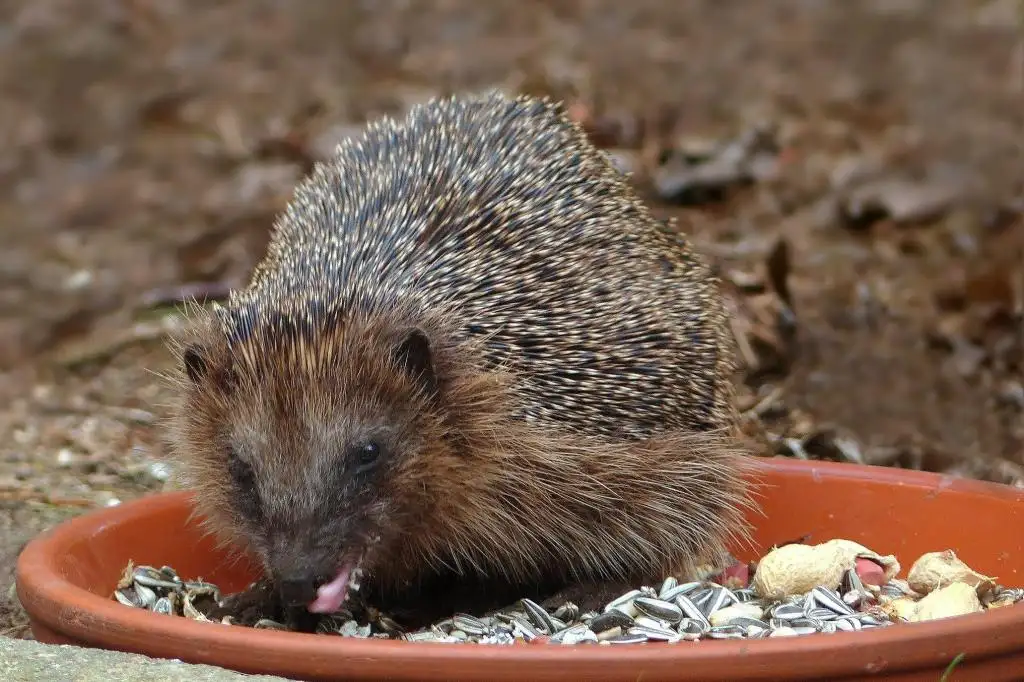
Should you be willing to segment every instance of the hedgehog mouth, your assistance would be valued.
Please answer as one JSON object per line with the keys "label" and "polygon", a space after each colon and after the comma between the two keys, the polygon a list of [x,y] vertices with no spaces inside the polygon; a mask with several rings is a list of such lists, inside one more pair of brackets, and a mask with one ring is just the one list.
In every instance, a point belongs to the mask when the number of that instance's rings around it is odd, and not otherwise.
{"label": "hedgehog mouth", "polygon": [[334,613],[340,610],[351,592],[358,591],[363,572],[361,565],[364,557],[360,556],[357,560],[344,562],[334,578],[317,589],[317,597],[308,605],[308,610],[313,613],[327,614]]}

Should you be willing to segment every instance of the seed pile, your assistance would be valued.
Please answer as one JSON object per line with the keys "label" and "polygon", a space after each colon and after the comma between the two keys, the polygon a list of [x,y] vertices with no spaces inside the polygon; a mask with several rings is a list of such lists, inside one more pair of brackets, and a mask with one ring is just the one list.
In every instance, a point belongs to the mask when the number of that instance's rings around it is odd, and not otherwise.
{"label": "seed pile", "polygon": [[[752,580],[747,580],[747,565],[737,564],[718,579],[680,583],[670,576],[659,587],[641,586],[611,601],[600,611],[582,612],[570,601],[551,611],[526,598],[506,608],[480,617],[461,613],[422,629],[406,632],[390,618],[371,609],[361,622],[345,610],[321,621],[317,632],[357,638],[398,639],[415,642],[464,642],[505,645],[521,642],[544,642],[567,645],[592,643],[606,645],[679,642],[712,639],[756,639],[871,629],[906,622],[948,617],[1024,603],[1024,589],[1000,587],[993,579],[970,570],[951,550],[923,555],[911,569],[906,580],[894,578],[900,567],[894,557],[883,557],[851,541],[837,540],[812,547],[794,544],[776,548],[761,560]],[[129,566],[114,593],[121,604],[204,621],[221,600],[217,586],[201,581],[183,581],[170,567]],[[799,593],[776,594],[782,583],[805,584],[810,575],[824,580]],[[265,618],[252,626],[261,629],[287,629],[285,625]],[[833,583],[827,575],[831,570],[839,579]],[[220,622],[234,624],[228,615]],[[835,574],[836,566],[848,565]]]}
{"label": "seed pile", "polygon": [[201,580],[189,581],[182,580],[172,568],[165,566],[159,569],[147,566],[134,567],[130,561],[115,589],[114,596],[117,601],[124,605],[137,608],[144,608],[160,614],[184,616],[196,620],[208,620],[205,615],[207,611],[221,602],[221,590],[215,585]]}

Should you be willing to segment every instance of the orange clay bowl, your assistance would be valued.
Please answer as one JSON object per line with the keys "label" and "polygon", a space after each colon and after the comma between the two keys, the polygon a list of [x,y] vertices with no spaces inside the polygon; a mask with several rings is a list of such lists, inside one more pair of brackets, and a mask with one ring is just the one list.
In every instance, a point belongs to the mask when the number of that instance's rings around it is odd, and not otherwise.
{"label": "orange clay bowl", "polygon": [[[188,520],[191,499],[186,492],[155,495],[71,520],[31,541],[20,557],[17,574],[18,595],[30,615],[33,633],[40,641],[100,647],[301,679],[488,680],[772,680],[881,678],[935,682],[961,653],[952,680],[1024,680],[1024,606],[1020,605],[960,617],[863,631],[746,641],[729,640],[619,646],[495,645],[416,643],[282,632],[198,622],[131,609],[110,598],[126,562],[173,566],[185,579],[200,576],[220,585],[226,594],[244,587],[258,574],[250,567],[219,552]],[[811,545],[838,537],[857,541],[880,553],[896,555],[906,569],[923,553],[951,548],[973,569],[995,577],[1006,586],[1024,586],[1024,490],[924,473],[855,465],[778,459],[756,461],[763,516],[753,515],[756,547],[736,551],[743,560],[757,558],[774,545],[805,536]]]}

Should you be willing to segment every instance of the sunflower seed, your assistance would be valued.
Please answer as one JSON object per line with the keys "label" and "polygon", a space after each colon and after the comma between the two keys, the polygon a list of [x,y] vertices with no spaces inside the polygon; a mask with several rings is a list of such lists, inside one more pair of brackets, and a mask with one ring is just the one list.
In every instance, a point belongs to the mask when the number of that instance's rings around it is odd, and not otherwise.
{"label": "sunflower seed", "polygon": [[415,632],[405,633],[402,637],[405,641],[414,642],[437,642],[441,640],[433,630],[422,630]]}
{"label": "sunflower seed", "polygon": [[404,632],[404,628],[391,618],[385,615],[380,615],[377,619],[377,623],[384,632],[388,634],[400,634]]}
{"label": "sunflower seed", "polygon": [[849,606],[852,609],[856,609],[869,600],[870,596],[854,590],[852,590],[845,593],[842,598],[845,604]]}
{"label": "sunflower seed", "polygon": [[830,589],[820,586],[814,588],[811,592],[808,602],[829,610],[838,615],[849,615],[855,612],[845,603],[838,593]]}
{"label": "sunflower seed", "polygon": [[620,611],[614,609],[596,617],[590,621],[589,626],[594,632],[599,633],[609,630],[616,627],[627,629],[634,624],[634,619]]}
{"label": "sunflower seed", "polygon": [[612,645],[627,644],[642,644],[648,641],[646,634],[638,633],[628,633],[623,635],[605,640],[601,643]]}
{"label": "sunflower seed", "polygon": [[771,616],[777,619],[787,621],[804,617],[804,613],[803,608],[796,604],[788,604],[784,603],[774,607],[771,611]]}
{"label": "sunflower seed", "polygon": [[822,625],[822,621],[815,619],[804,617],[786,621],[786,624],[790,627],[797,628],[806,627],[810,627],[816,630]]}
{"label": "sunflower seed", "polygon": [[880,594],[894,598],[898,598],[906,596],[910,596],[914,594],[907,582],[899,579],[893,579],[880,587]]}
{"label": "sunflower seed", "polygon": [[674,601],[678,596],[683,595],[689,596],[690,595],[701,587],[702,583],[695,581],[676,585],[676,586],[659,595],[659,598],[665,601]]}
{"label": "sunflower seed", "polygon": [[658,619],[652,618],[645,616],[639,616],[634,620],[634,625],[642,627],[661,628],[668,627],[668,624]]}
{"label": "sunflower seed", "polygon": [[738,618],[753,618],[760,619],[763,615],[763,611],[757,604],[739,602],[730,606],[720,609],[712,614],[709,620],[713,626],[726,625]]}
{"label": "sunflower seed", "polygon": [[995,595],[995,601],[1009,600],[1013,602],[1024,601],[1024,588],[1001,588]]}
{"label": "sunflower seed", "polygon": [[757,596],[752,588],[742,588],[733,591],[734,596],[739,602],[744,603],[756,600]]}
{"label": "sunflower seed", "polygon": [[723,586],[719,586],[719,588],[723,594],[725,602],[725,606],[729,606],[741,602],[737,596],[733,590],[727,587]]}
{"label": "sunflower seed", "polygon": [[624,630],[621,626],[616,626],[596,634],[598,640],[602,641],[615,638],[621,636]]}
{"label": "sunflower seed", "polygon": [[804,626],[800,627],[793,627],[792,630],[798,635],[813,634],[819,632],[816,628],[809,626]]}
{"label": "sunflower seed", "polygon": [[840,614],[836,614],[833,610],[822,607],[816,607],[805,612],[805,616],[810,619],[821,621],[826,621],[835,619]]}
{"label": "sunflower seed", "polygon": [[578,624],[562,630],[551,637],[551,642],[567,645],[573,645],[598,641],[597,637],[585,624]]}
{"label": "sunflower seed", "polygon": [[636,625],[627,631],[627,634],[643,634],[648,640],[655,641],[675,642],[679,641],[680,637],[678,633],[668,628],[652,627],[647,627]]}
{"label": "sunflower seed", "polygon": [[658,599],[654,599],[645,597],[639,597],[632,602],[640,612],[658,620],[674,624],[679,622],[683,616],[682,609],[675,604]]}
{"label": "sunflower seed", "polygon": [[157,601],[158,597],[155,591],[140,583],[136,582],[134,586],[135,591],[138,597],[138,601],[142,606],[143,608],[152,609]]}
{"label": "sunflower seed", "polygon": [[542,635],[543,634],[530,623],[524,620],[517,620],[512,623],[512,633],[514,637],[520,637],[528,642]]}
{"label": "sunflower seed", "polygon": [[640,590],[632,590],[609,602],[604,608],[602,612],[607,612],[613,609],[616,609],[632,617],[636,617],[635,607],[632,601],[643,594]]}
{"label": "sunflower seed", "polygon": [[218,586],[204,581],[188,581],[181,584],[185,591],[193,596],[203,596],[208,595],[213,597],[216,601],[220,602],[221,593]]}
{"label": "sunflower seed", "polygon": [[489,628],[483,621],[471,615],[463,613],[459,613],[452,617],[455,628],[467,633],[469,635],[484,635],[488,633]]}
{"label": "sunflower seed", "polygon": [[575,604],[571,602],[567,602],[555,610],[552,614],[553,617],[567,622],[575,621],[579,616],[579,607]]}
{"label": "sunflower seed", "polygon": [[126,606],[136,608],[146,608],[137,592],[133,587],[129,586],[115,590],[114,594],[117,601]]}
{"label": "sunflower seed", "polygon": [[738,602],[730,590],[724,587],[719,586],[712,589],[709,597],[703,603],[697,604],[704,615],[710,617],[710,615],[721,609]]}
{"label": "sunflower seed", "polygon": [[742,628],[757,628],[766,630],[769,629],[769,624],[759,619],[744,617],[735,617],[727,624]]}
{"label": "sunflower seed", "polygon": [[193,605],[191,595],[185,594],[182,601],[182,608],[183,616],[192,620],[207,621],[207,617]]}
{"label": "sunflower seed", "polygon": [[678,586],[678,580],[674,577],[670,576],[664,580],[658,592],[658,597],[665,600],[665,595],[671,590]]}
{"label": "sunflower seed", "polygon": [[702,636],[710,630],[710,623],[705,619],[685,618],[678,625],[677,630],[680,634]]}
{"label": "sunflower seed", "polygon": [[502,645],[509,645],[514,643],[514,638],[507,632],[497,632],[495,633],[484,637],[479,640],[479,644]]}
{"label": "sunflower seed", "polygon": [[166,579],[170,581],[177,582],[182,582],[176,571],[172,567],[164,565],[158,569],[159,573]]}
{"label": "sunflower seed", "polygon": [[854,591],[862,593],[866,593],[867,591],[855,569],[847,569],[844,573],[841,583],[840,589],[844,592]]}
{"label": "sunflower seed", "polygon": [[786,626],[776,628],[771,631],[768,636],[769,638],[782,637],[795,636],[798,634],[793,628]]}
{"label": "sunflower seed", "polygon": [[827,621],[821,623],[821,627],[817,628],[819,632],[827,634],[835,633],[837,631],[838,627],[835,621]]}
{"label": "sunflower seed", "polygon": [[714,597],[714,590],[707,588],[703,588],[693,592],[689,596],[691,601],[705,617],[708,615],[707,608],[708,605]]}
{"label": "sunflower seed", "polygon": [[724,626],[712,627],[708,633],[708,637],[715,639],[742,639],[745,635],[745,629],[734,625],[722,625]]}
{"label": "sunflower seed", "polygon": [[339,634],[350,637],[367,638],[371,635],[371,626],[368,624],[361,627],[356,620],[350,620],[345,622],[339,630]]}
{"label": "sunflower seed", "polygon": [[859,619],[855,617],[842,617],[835,620],[834,624],[837,630],[842,631],[856,631],[861,629],[861,623]]}
{"label": "sunflower seed", "polygon": [[686,596],[680,595],[675,598],[675,602],[680,608],[685,616],[690,619],[695,619],[700,621],[709,627],[710,623],[708,619],[700,609]]}
{"label": "sunflower seed", "polygon": [[175,590],[180,587],[180,583],[168,579],[159,571],[150,567],[140,566],[133,573],[133,580],[138,585],[143,585],[149,588],[165,590]]}
{"label": "sunflower seed", "polygon": [[554,634],[557,630],[555,625],[547,611],[530,599],[524,598],[520,600],[522,604],[534,625],[535,625],[547,634]]}

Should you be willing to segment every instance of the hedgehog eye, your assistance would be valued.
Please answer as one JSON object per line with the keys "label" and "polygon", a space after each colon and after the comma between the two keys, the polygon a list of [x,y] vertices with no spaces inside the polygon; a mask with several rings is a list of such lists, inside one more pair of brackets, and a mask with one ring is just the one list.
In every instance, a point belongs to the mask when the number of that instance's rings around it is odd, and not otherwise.
{"label": "hedgehog eye", "polygon": [[379,444],[373,441],[364,441],[356,446],[354,450],[357,466],[361,470],[367,469],[375,464],[379,459],[381,452]]}
{"label": "hedgehog eye", "polygon": [[255,474],[250,464],[241,458],[233,447],[229,449],[228,458],[228,468],[229,474],[237,486],[242,490],[248,493],[255,493]]}

